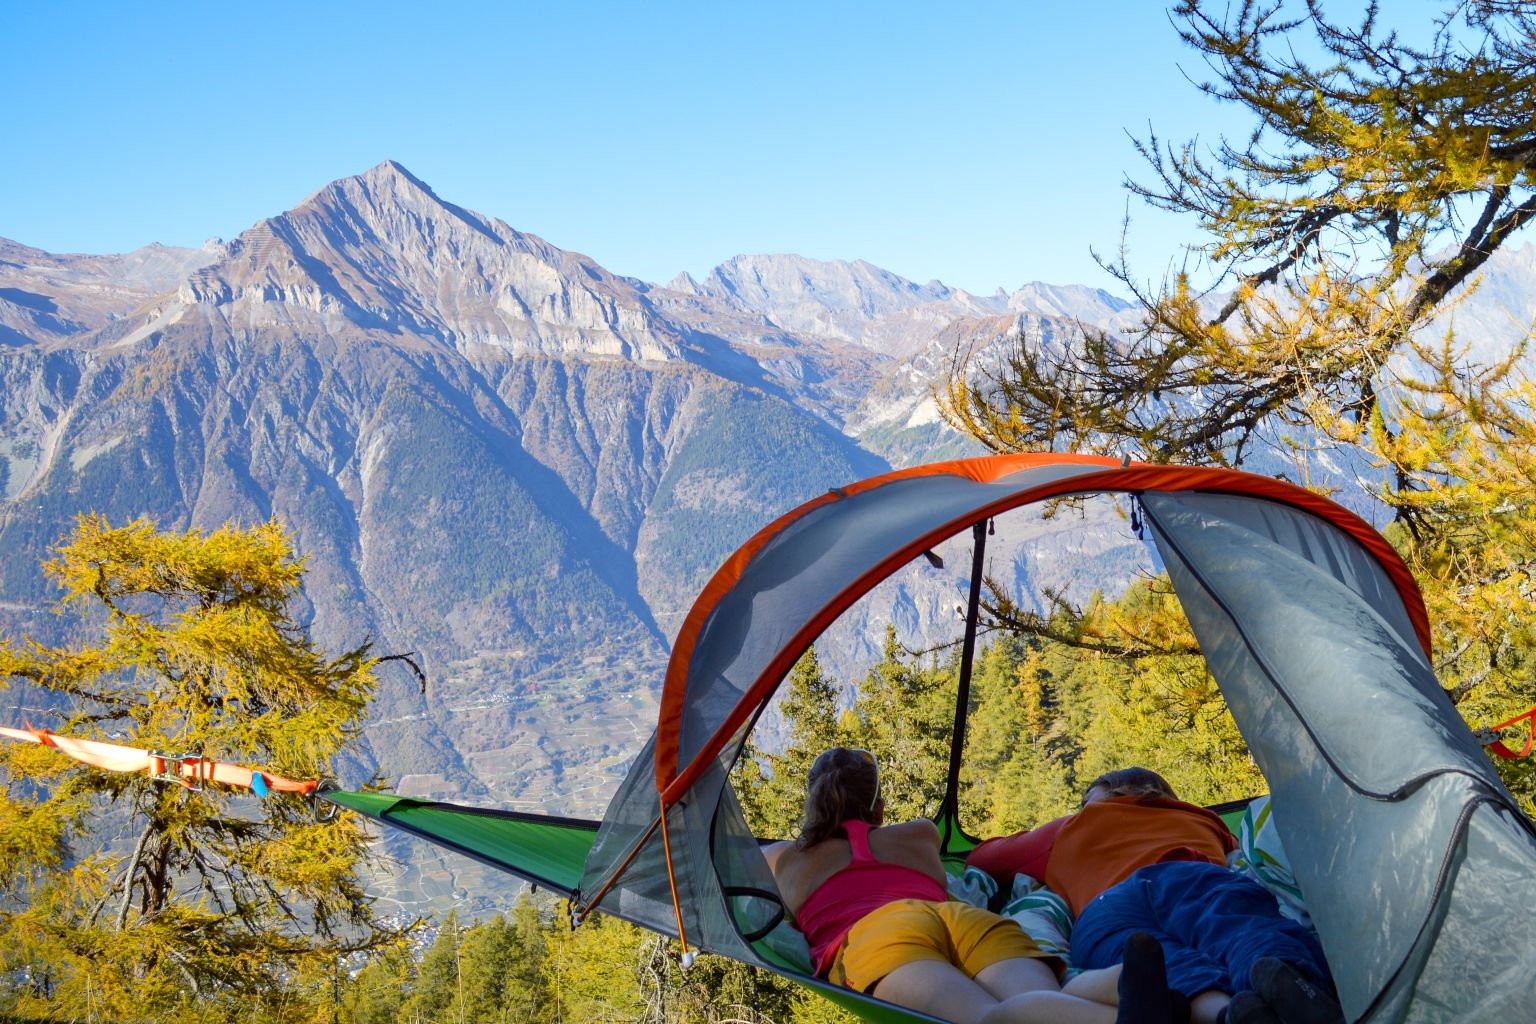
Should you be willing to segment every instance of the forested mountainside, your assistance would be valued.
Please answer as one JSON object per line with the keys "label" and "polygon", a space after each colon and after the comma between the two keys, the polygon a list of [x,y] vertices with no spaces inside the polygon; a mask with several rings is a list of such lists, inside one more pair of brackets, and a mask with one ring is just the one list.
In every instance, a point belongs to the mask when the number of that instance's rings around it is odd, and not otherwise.
{"label": "forested mountainside", "polygon": [[[441,199],[397,163],[330,184],[292,210],[200,250],[149,249],[114,257],[53,255],[8,242],[0,252],[0,494],[0,623],[7,632],[51,636],[62,628],[37,565],[82,510],[102,511],[115,522],[146,515],[169,527],[279,518],[293,530],[309,565],[307,615],[317,639],[334,648],[371,636],[386,651],[420,651],[431,683],[425,695],[406,672],[385,682],[367,736],[373,764],[409,793],[596,810],[600,786],[644,735],[666,647],[698,588],[728,552],[766,522],[825,489],[911,460],[968,450],[937,423],[926,395],[941,362],[929,353],[937,333],[1003,339],[1023,298],[975,298],[937,284],[920,287],[866,264],[814,263],[794,257],[740,257],[698,286],[665,289],[613,274],[586,258]],[[1086,313],[1118,313],[1123,305],[1091,289],[1034,289]],[[818,329],[814,310],[847,329]]]}
{"label": "forested mountainside", "polygon": [[[419,651],[430,682],[424,694],[406,671],[387,673],[366,735],[367,761],[348,769],[359,778],[377,769],[407,794],[595,814],[621,766],[648,734],[668,644],[698,589],[726,554],[767,522],[828,488],[902,464],[978,452],[939,421],[930,393],[960,351],[992,358],[1022,334],[1030,344],[1055,345],[1081,320],[1112,327],[1130,322],[1126,303],[1094,288],[1037,284],[987,296],[910,281],[871,265],[785,256],[738,256],[697,281],[683,274],[666,288],[611,273],[591,260],[441,199],[397,163],[325,186],[294,209],[195,251],[154,246],[122,256],[59,255],[0,241],[0,630],[47,639],[63,635],[38,563],[86,509],[120,522],[146,515],[168,528],[281,519],[309,561],[304,617],[323,646],[339,650],[370,636],[384,652]],[[884,622],[918,639],[945,640],[954,626],[955,580],[914,571],[861,606],[823,644],[822,659],[846,682],[878,659]],[[1034,525],[994,547],[992,571],[1031,590],[1070,587],[1084,566],[1122,567],[1135,544],[1112,508],[1053,549]],[[1459,315],[1485,339],[1531,307],[1532,249],[1503,258]],[[30,707],[26,693],[12,690],[5,716]],[[944,557],[963,568],[959,546]]]}

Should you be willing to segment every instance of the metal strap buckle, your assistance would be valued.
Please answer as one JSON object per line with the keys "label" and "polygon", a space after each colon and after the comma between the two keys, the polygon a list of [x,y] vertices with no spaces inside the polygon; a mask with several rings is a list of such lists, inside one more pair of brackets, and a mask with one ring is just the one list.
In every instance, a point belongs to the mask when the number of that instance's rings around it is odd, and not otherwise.
{"label": "metal strap buckle", "polygon": [[[150,776],[153,780],[178,783],[190,791],[198,792],[203,789],[203,774],[201,768],[205,761],[201,755],[191,754],[168,754],[151,752],[152,764]],[[190,777],[181,770],[189,764],[194,766],[195,771]]]}

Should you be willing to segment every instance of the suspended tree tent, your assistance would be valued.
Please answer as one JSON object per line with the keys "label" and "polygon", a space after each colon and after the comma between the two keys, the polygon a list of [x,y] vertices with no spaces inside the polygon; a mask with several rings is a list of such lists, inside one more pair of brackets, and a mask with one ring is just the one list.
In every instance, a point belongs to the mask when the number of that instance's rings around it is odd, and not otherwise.
{"label": "suspended tree tent", "polygon": [[[1434,677],[1425,607],[1404,562],[1366,522],[1316,494],[1243,472],[1123,465],[1093,457],[1027,454],[936,464],[888,474],[817,497],[758,533],[720,567],[687,616],[668,664],[658,728],[611,803],[576,887],[575,901],[764,967],[778,967],[756,942],[781,913],[776,888],[728,783],[728,774],[752,725],[799,656],[852,602],[922,552],[1005,511],[1067,494],[1134,493],[1213,674],[1272,792],[1275,819],[1335,972],[1346,1013],[1360,1019],[1485,1019],[1526,1009],[1536,968],[1536,835]],[[954,743],[961,748],[965,702],[962,681]],[[945,837],[964,843],[950,820]],[[945,814],[954,809],[954,770]]]}
{"label": "suspended tree tent", "polygon": [[1536,828],[1521,814],[1432,674],[1426,612],[1412,577],[1388,544],[1359,518],[1325,499],[1283,483],[1232,471],[1153,467],[1078,456],[1024,455],[956,461],[901,471],[837,489],[789,513],[757,534],[719,569],[685,619],[668,667],[657,728],[600,823],[342,792],[196,756],[172,756],[34,730],[0,729],[7,739],[42,743],[103,770],[139,771],[195,788],[205,783],[315,794],[569,896],[582,914],[603,911],[790,977],[874,1021],[930,1019],[810,977],[803,939],[785,924],[779,894],[727,780],[744,739],[791,666],[837,615],[908,561],[969,528],[974,539],[970,610],[960,671],[948,788],[938,816],[947,850],[960,853],[971,843],[958,826],[956,795],[988,520],[1006,511],[1061,496],[1120,492],[1136,499],[1216,680],[1274,795],[1273,814],[1352,1019],[1375,1021],[1525,1018],[1536,965]]}
{"label": "suspended tree tent", "polygon": [[[1426,612],[1414,580],[1390,546],[1362,520],[1328,500],[1287,484],[1234,471],[1144,466],[1078,456],[1022,455],[960,460],[896,472],[837,489],[797,508],[758,533],[725,562],[698,597],[677,638],[664,682],[658,726],[598,824],[424,803],[375,795],[332,793],[328,798],[570,896],[581,912],[602,911],[799,980],[871,1019],[922,1019],[920,1015],[808,978],[792,948],[776,942],[783,911],[776,887],[727,779],[746,736],[797,659],[838,615],[901,566],[950,537],[972,530],[976,542],[968,639],[972,642],[986,522],[1000,513],[1055,497],[1108,492],[1135,495],[1211,670],[1274,796],[1273,813],[1351,1018],[1374,1021],[1525,1018],[1536,969],[1536,835],[1434,677]],[[968,845],[953,816],[967,693],[963,658],[948,795],[940,815],[943,834],[953,850]]]}

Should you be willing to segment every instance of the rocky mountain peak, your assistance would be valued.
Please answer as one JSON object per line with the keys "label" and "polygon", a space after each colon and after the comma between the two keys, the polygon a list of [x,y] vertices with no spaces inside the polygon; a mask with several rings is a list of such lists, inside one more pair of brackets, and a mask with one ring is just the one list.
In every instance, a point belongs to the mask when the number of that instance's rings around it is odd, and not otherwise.
{"label": "rocky mountain peak", "polygon": [[435,194],[429,185],[417,177],[401,164],[393,159],[385,159],[356,178],[373,185],[382,185],[390,187],[409,187],[436,199]]}
{"label": "rocky mountain peak", "polygon": [[147,302],[172,289],[188,275],[218,258],[220,247],[207,244],[199,250],[152,244],[126,253],[105,255],[55,254],[0,237],[0,349],[54,342],[101,328],[129,314]]}
{"label": "rocky mountain peak", "polygon": [[339,179],[319,190],[283,217],[295,221],[313,218],[330,222],[330,226],[366,229],[372,239],[385,245],[412,246],[428,238],[464,244],[469,237],[498,246],[524,237],[508,227],[440,199],[429,186],[394,160],[386,160],[361,174]]}
{"label": "rocky mountain peak", "polygon": [[761,316],[788,331],[836,342],[851,342],[885,355],[903,355],[924,342],[946,323],[961,317],[1002,313],[1003,305],[995,300],[979,298],[934,280],[922,285],[862,260],[818,260],[791,254],[738,255],[716,267],[701,283],[684,274],[673,280],[671,288],[712,299]]}
{"label": "rocky mountain peak", "polygon": [[[923,286],[863,260],[817,260],[793,254],[738,255],[716,267],[696,289],[718,296],[731,296],[753,311],[772,315],[776,312],[786,320],[817,318],[817,310],[824,314],[854,313],[866,318],[884,315],[918,304],[948,298],[952,291],[937,280]],[[779,321],[788,327],[800,325]]]}
{"label": "rocky mountain peak", "polygon": [[1083,321],[1101,323],[1118,317],[1133,309],[1133,304],[1101,289],[1080,285],[1054,285],[1037,281],[1025,284],[1007,297],[1007,310],[1018,313],[1034,313]]}
{"label": "rocky mountain peak", "polygon": [[676,355],[675,340],[658,327],[637,283],[611,274],[589,259],[439,198],[427,184],[391,159],[360,174],[333,181],[291,210],[253,226],[226,246],[226,257],[193,278],[179,296],[185,303],[210,303],[246,311],[257,323],[341,317],[360,327],[432,338],[457,347],[483,343],[513,351],[668,359]]}

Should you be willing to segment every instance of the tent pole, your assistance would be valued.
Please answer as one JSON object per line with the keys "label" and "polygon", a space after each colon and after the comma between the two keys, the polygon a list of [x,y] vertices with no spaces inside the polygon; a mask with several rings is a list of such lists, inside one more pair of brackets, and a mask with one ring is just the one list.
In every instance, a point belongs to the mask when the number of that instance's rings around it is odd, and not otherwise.
{"label": "tent pole", "polygon": [[965,630],[961,655],[948,775],[944,797],[938,813],[941,830],[941,849],[948,850],[950,838],[958,832],[958,789],[968,711],[969,694],[978,629],[980,599],[985,560],[986,537],[990,520],[984,520],[973,525],[973,556]]}

